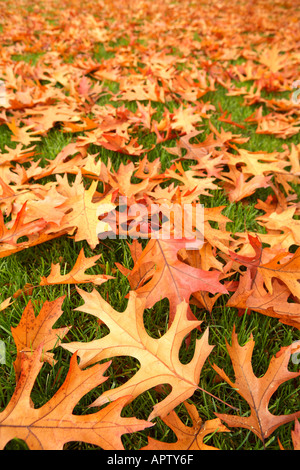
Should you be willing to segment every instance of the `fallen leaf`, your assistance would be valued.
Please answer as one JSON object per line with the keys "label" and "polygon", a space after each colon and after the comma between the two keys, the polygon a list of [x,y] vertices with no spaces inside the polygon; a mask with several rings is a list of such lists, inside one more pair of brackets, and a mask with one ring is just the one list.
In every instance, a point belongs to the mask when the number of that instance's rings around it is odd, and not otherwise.
{"label": "fallen leaf", "polygon": [[86,343],[81,342],[63,343],[62,347],[71,352],[77,351],[80,362],[80,367],[84,368],[103,359],[114,357],[125,354],[134,357],[140,362],[140,368],[132,378],[122,385],[114,389],[104,392],[102,396],[95,400],[91,406],[101,406],[106,403],[117,399],[125,395],[132,395],[132,400],[145,391],[157,385],[167,383],[171,385],[172,389],[171,393],[155,406],[148,419],[150,421],[157,416],[164,417],[178,404],[190,397],[198,387],[202,367],[214,346],[208,345],[208,330],[197,340],[193,359],[187,364],[181,364],[178,355],[182,342],[189,333],[201,323],[197,321],[188,321],[187,316],[187,304],[184,300],[177,308],[176,314],[170,329],[159,339],[155,339],[148,335],[144,326],[143,317],[145,301],[139,298],[135,292],[131,291],[127,307],[124,312],[116,312],[94,289],[90,294],[79,289],[78,291],[86,303],[77,309],[93,315],[106,324],[111,332],[103,338]]}
{"label": "fallen leaf", "polygon": [[[19,324],[15,327],[11,327],[12,334],[18,353],[24,352],[31,353],[37,349],[41,343],[43,343],[42,360],[47,362],[51,365],[55,363],[54,354],[49,351],[60,345],[62,338],[66,335],[70,328],[66,327],[53,329],[54,323],[59,319],[63,312],[61,306],[65,297],[63,296],[51,302],[45,301],[39,313],[36,317],[31,299],[28,303],[24,310]],[[21,356],[19,354],[14,364],[15,373],[18,378],[21,368],[20,360]]]}
{"label": "fallen leaf", "polygon": [[280,385],[293,378],[299,377],[300,372],[290,372],[287,368],[291,353],[291,347],[282,348],[277,356],[272,358],[267,371],[263,376],[258,378],[253,371],[251,363],[254,345],[254,341],[252,337],[244,346],[240,346],[234,329],[232,335],[232,343],[231,347],[226,340],[226,346],[231,359],[235,375],[235,382],[231,381],[224,371],[214,364],[213,367],[220,377],[224,379],[234,390],[246,400],[249,405],[251,413],[250,416],[231,415],[215,413],[217,417],[226,422],[228,426],[246,428],[250,430],[260,438],[263,442],[280,426],[291,421],[300,416],[300,411],[290,414],[277,416],[272,414],[269,410],[269,402],[272,396]]}
{"label": "fallen leaf", "polygon": [[230,432],[221,422],[220,418],[204,421],[199,417],[196,406],[188,403],[189,402],[183,402],[192,420],[193,426],[186,426],[180,419],[174,410],[162,420],[176,434],[177,440],[176,442],[172,443],[161,442],[150,437],[148,439],[148,445],[140,450],[163,451],[171,451],[186,450],[190,451],[207,450],[220,450],[217,448],[206,444],[206,440],[203,439],[210,434],[214,434],[217,432]]}
{"label": "fallen leaf", "polygon": [[42,277],[40,283],[41,286],[45,285],[62,284],[68,284],[91,283],[96,285],[100,285],[105,282],[109,279],[113,279],[112,276],[102,274],[98,275],[85,274],[86,270],[96,265],[96,261],[101,257],[101,255],[97,255],[90,258],[86,258],[84,254],[84,249],[82,248],[74,265],[69,274],[61,275],[60,272],[61,268],[59,263],[51,265],[51,270],[50,274],[46,277]]}
{"label": "fallen leaf", "polygon": [[68,374],[63,384],[51,399],[40,408],[34,408],[30,400],[30,396],[34,383],[42,365],[41,358],[42,344],[32,354],[20,353],[20,375],[13,395],[5,410],[0,415],[0,444],[2,448],[13,438],[23,439],[31,450],[62,450],[65,443],[73,441],[81,441],[96,445],[106,450],[124,450],[121,440],[121,435],[141,430],[153,425],[147,422],[133,418],[121,418],[121,412],[128,400],[128,397],[122,397],[96,413],[79,416],[71,413],[78,402],[87,393],[108,379],[103,376],[111,362],[96,366],[82,372],[77,364],[76,353],[72,357]]}

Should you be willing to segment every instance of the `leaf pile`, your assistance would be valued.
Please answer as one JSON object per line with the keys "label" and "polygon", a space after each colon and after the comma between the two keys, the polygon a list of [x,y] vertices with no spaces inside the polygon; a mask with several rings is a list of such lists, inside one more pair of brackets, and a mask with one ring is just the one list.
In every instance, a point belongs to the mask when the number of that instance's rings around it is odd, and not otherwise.
{"label": "leaf pile", "polygon": [[[235,381],[218,365],[210,335],[214,315],[231,306],[239,317],[258,313],[290,328],[290,338],[300,336],[300,216],[299,193],[300,171],[300,102],[295,84],[300,72],[299,12],[292,1],[208,1],[93,1],[63,0],[58,7],[54,0],[37,2],[26,0],[14,2],[0,0],[1,13],[0,90],[0,261],[48,243],[49,249],[57,238],[84,248],[76,251],[73,266],[61,275],[61,262],[49,264],[48,276],[40,276],[38,286],[25,285],[22,294],[31,296],[33,290],[64,286],[77,302],[75,310],[96,318],[101,333],[73,342],[77,324],[54,328],[56,321],[64,322],[63,296],[44,302],[38,312],[30,299],[11,334],[16,348],[14,392],[0,412],[0,439],[2,448],[15,437],[24,440],[30,449],[62,449],[71,441],[85,442],[108,450],[125,448],[121,436],[147,430],[147,450],[180,449],[200,450],[218,447],[206,444],[208,436],[226,432],[225,439],[234,427],[249,429],[266,447],[266,439],[285,423],[295,423],[291,436],[295,449],[299,447],[300,406],[279,416],[269,410],[270,402],[280,386],[291,380],[299,387],[299,371],[288,369],[291,356],[299,351],[295,338],[289,345],[277,343],[279,349],[260,378],[253,370],[253,336],[242,346],[234,328],[225,352],[232,363]],[[228,414],[216,411],[222,400],[214,395],[213,419],[202,420],[197,393],[210,394],[202,384],[212,371],[216,380],[234,390],[250,407],[250,416],[239,415],[234,405]],[[55,366],[58,353],[69,357],[68,373],[54,395],[38,408],[32,400],[32,391],[46,366]],[[191,248],[186,237],[177,238],[173,209],[189,204],[195,216],[197,205],[204,204],[203,235],[203,245]],[[102,274],[86,273],[100,261],[108,239],[114,241],[115,250],[126,237],[132,264],[121,258],[108,271],[101,265]],[[119,357],[133,358],[139,363],[129,380],[125,375],[112,388],[102,386],[109,378],[104,375]],[[227,206],[246,208],[255,199],[256,214],[252,229],[234,230]],[[100,292],[107,281],[115,292],[121,276],[128,282],[127,307],[120,312]],[[159,395],[149,415],[124,417],[123,410],[151,389]],[[147,329],[146,321],[163,298],[165,330],[152,337]],[[151,436],[159,420],[176,433],[175,442],[163,442]],[[152,207],[161,207],[156,219],[157,234],[170,227],[170,238],[151,237],[150,212]],[[73,411],[77,404],[93,390],[99,391],[82,416]],[[221,103],[221,98],[236,100],[245,114],[235,115]],[[1,315],[14,308],[21,293],[15,292],[13,300],[3,298]],[[183,403],[192,427],[176,412]],[[61,143],[47,154],[45,150],[53,138]],[[182,347],[189,351],[189,363],[181,362]],[[260,142],[276,142],[272,151],[266,151]],[[76,291],[69,286],[80,284]]]}

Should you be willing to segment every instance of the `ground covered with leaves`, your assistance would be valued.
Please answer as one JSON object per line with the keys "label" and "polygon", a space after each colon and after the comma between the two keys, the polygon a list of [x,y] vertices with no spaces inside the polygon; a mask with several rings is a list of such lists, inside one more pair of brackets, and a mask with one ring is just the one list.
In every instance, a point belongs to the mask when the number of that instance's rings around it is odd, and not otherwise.
{"label": "ground covered with leaves", "polygon": [[[293,0],[171,1],[65,0],[57,1],[0,0],[0,207],[0,339],[0,442],[3,449],[205,450],[300,449],[299,365],[300,361],[300,202],[300,7]],[[202,244],[191,247],[186,236],[176,237],[177,209],[186,205],[191,209],[193,234]],[[204,207],[203,231],[199,231],[195,215],[199,207]],[[154,238],[150,208],[158,208]],[[159,236],[167,225],[171,229],[169,238]]]}

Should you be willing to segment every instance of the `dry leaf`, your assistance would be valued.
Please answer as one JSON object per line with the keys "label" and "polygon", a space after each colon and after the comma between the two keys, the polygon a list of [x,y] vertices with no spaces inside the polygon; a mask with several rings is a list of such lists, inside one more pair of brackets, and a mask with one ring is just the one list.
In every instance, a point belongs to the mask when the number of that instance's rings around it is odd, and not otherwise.
{"label": "dry leaf", "polygon": [[104,300],[96,290],[89,293],[77,289],[86,303],[77,309],[93,315],[106,324],[111,332],[103,338],[86,343],[81,342],[63,343],[62,346],[70,352],[76,351],[80,359],[80,367],[82,368],[104,359],[126,354],[136,358],[140,363],[140,367],[136,374],[124,384],[114,389],[107,391],[91,405],[99,406],[125,395],[130,395],[134,398],[145,391],[157,385],[167,383],[171,385],[172,391],[167,397],[155,406],[148,419],[149,421],[157,416],[164,417],[178,404],[191,396],[198,387],[202,367],[214,346],[208,345],[208,330],[197,340],[193,359],[187,364],[182,364],[178,356],[182,342],[189,333],[201,323],[196,321],[188,321],[187,316],[187,302],[182,302],[177,308],[176,314],[170,329],[159,339],[151,338],[146,331],[143,320],[145,301],[139,298],[135,292],[131,291],[127,307],[124,312],[117,312]]}
{"label": "dry leaf", "polygon": [[217,448],[206,444],[206,440],[204,441],[207,435],[216,433],[217,432],[230,432],[221,422],[220,418],[204,421],[199,417],[196,406],[188,403],[189,402],[183,402],[193,422],[193,427],[184,425],[178,416],[175,411],[173,411],[163,419],[164,423],[171,428],[176,435],[177,439],[176,443],[167,443],[158,441],[150,437],[148,439],[148,445],[140,450],[163,451],[174,451],[183,450],[187,451],[210,450],[220,450]]}
{"label": "dry leaf", "polygon": [[66,284],[93,283],[91,284],[100,285],[105,282],[109,279],[113,279],[113,277],[108,275],[95,275],[85,274],[86,270],[96,265],[96,261],[100,258],[101,255],[97,255],[90,258],[85,258],[83,247],[79,254],[74,266],[69,274],[61,275],[60,272],[61,268],[59,263],[51,265],[51,271],[48,277],[42,277],[39,285]]}
{"label": "dry leaf", "polygon": [[[17,352],[20,353],[24,352],[31,353],[37,349],[41,343],[43,343],[42,360],[52,364],[56,362],[54,359],[54,354],[49,352],[60,344],[62,338],[66,335],[70,328],[66,327],[53,329],[53,325],[63,313],[61,307],[65,297],[63,296],[51,302],[47,301],[43,304],[39,314],[35,317],[34,309],[31,300],[28,303],[24,310],[20,321],[17,327],[11,327],[12,334],[17,348]],[[20,363],[20,355],[19,353],[16,360],[14,363],[14,367],[17,378],[20,373],[21,364]]]}
{"label": "dry leaf", "polygon": [[224,371],[214,364],[213,367],[220,377],[222,378],[246,400],[250,407],[251,414],[248,417],[236,415],[231,415],[216,413],[217,416],[229,426],[247,428],[257,435],[263,442],[280,426],[291,421],[300,416],[300,411],[285,415],[277,416],[273,415],[268,409],[270,400],[272,396],[281,384],[294,378],[299,377],[300,372],[289,372],[287,368],[291,353],[291,347],[282,348],[279,354],[271,359],[267,372],[263,376],[258,378],[254,373],[252,367],[252,358],[254,343],[252,336],[244,346],[240,346],[234,329],[232,335],[232,343],[231,347],[226,340],[226,346],[231,359],[235,375],[235,382],[231,381]]}
{"label": "dry leaf", "polygon": [[72,357],[68,374],[63,384],[51,399],[40,408],[34,408],[29,398],[36,379],[42,365],[41,359],[42,344],[32,354],[20,353],[20,375],[13,395],[7,407],[0,415],[0,444],[2,448],[13,438],[23,439],[31,450],[62,450],[65,443],[72,441],[81,441],[90,443],[107,450],[124,450],[121,440],[121,435],[150,427],[150,423],[132,418],[124,418],[120,416],[122,409],[128,401],[128,397],[122,397],[96,413],[79,416],[72,413],[77,403],[84,395],[108,379],[103,376],[110,363],[95,366],[84,371],[80,370],[77,364],[76,353]]}

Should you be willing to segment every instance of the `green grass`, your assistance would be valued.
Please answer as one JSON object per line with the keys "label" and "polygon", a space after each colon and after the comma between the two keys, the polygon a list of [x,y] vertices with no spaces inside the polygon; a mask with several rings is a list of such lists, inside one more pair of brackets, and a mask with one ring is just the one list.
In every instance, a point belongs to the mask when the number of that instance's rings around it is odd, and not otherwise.
{"label": "green grass", "polygon": [[[83,303],[74,287],[62,285],[46,287],[39,286],[40,278],[49,275],[51,264],[60,262],[65,273],[71,269],[82,247],[86,256],[101,254],[99,262],[105,266],[105,273],[116,277],[97,288],[102,296],[109,301],[113,308],[119,311],[125,310],[127,303],[125,297],[130,289],[129,281],[118,271],[114,272],[115,263],[119,262],[130,269],[133,265],[126,240],[103,240],[92,253],[86,242],[76,243],[66,236],[23,251],[0,260],[0,302],[11,296],[27,283],[35,286],[30,297],[38,313],[43,303],[64,295],[63,312],[55,327],[73,325],[64,341],[91,341],[107,334],[107,327],[99,325],[94,317],[74,309]],[[228,404],[239,408],[239,414],[246,416],[250,413],[248,405],[233,389],[223,382],[218,382],[211,364],[216,363],[233,379],[233,370],[224,339],[231,341],[232,330],[235,324],[240,343],[244,344],[253,333],[255,341],[253,367],[257,376],[262,376],[267,370],[271,357],[279,350],[279,346],[287,345],[299,338],[299,332],[271,318],[255,313],[238,317],[236,309],[226,307],[226,300],[223,295],[216,303],[212,313],[193,307],[193,312],[201,322],[202,332],[208,327],[210,331],[209,342],[215,346],[202,371],[200,386]],[[211,120],[213,125],[250,138],[249,142],[241,146],[251,151],[263,150],[267,152],[282,151],[282,143],[300,143],[300,135],[284,141],[270,136],[256,135],[254,125],[247,125],[245,130],[233,127],[219,121],[218,103],[232,115],[232,120],[241,123],[255,110],[256,106],[242,107],[243,97],[228,97],[224,88],[218,87],[216,92],[207,94],[203,99],[217,106]],[[17,326],[29,298],[26,294],[21,294],[4,312],[0,312],[0,337],[6,344],[6,365],[0,365],[0,398],[1,410],[7,406],[15,387],[15,377],[13,365],[16,355],[16,349],[10,328]],[[229,433],[217,433],[206,442],[222,449],[247,450],[278,449],[278,437],[285,449],[292,449],[291,430],[295,424],[291,423],[278,428],[264,444],[250,431],[240,428],[231,428]],[[211,197],[204,197],[199,200],[210,208],[225,204],[224,214],[233,221],[226,226],[233,233],[247,231],[263,232],[256,220],[259,212],[255,207],[258,192],[245,202],[230,203],[222,190],[216,190]],[[32,399],[36,407],[40,407],[50,399],[62,384],[69,367],[70,354],[59,346],[55,351],[56,365],[44,364],[33,391]],[[138,360],[129,357],[114,359],[106,374],[109,378],[103,385],[84,396],[74,411],[79,414],[96,412],[88,408],[89,404],[104,391],[128,379],[135,374],[139,367]],[[279,387],[270,403],[270,411],[275,415],[292,413],[299,408],[299,386],[290,381]],[[139,449],[147,444],[147,436],[167,442],[176,441],[174,433],[157,417],[156,426],[145,431],[122,437],[125,449]],[[70,134],[63,134],[58,128],[49,132],[36,147],[42,166],[50,159],[54,158],[74,137]],[[147,333],[155,338],[167,330],[168,301],[164,299],[145,312],[144,319]],[[162,395],[154,390],[149,390],[138,397],[124,409],[123,416],[134,416],[141,419],[147,419],[154,404],[162,399]],[[191,402],[196,403],[201,419],[215,419],[214,413],[235,413],[222,402],[199,390],[193,396]],[[110,155],[115,169],[129,158],[91,144],[89,153],[98,153],[105,162]],[[170,142],[158,146],[149,153],[149,159],[161,158],[163,170],[171,165],[172,156],[163,147],[172,146]],[[3,152],[5,144],[13,148],[14,143],[10,141],[10,130],[3,124],[0,128],[0,147]],[[183,363],[190,360],[195,341],[202,333],[194,331],[192,335],[191,349],[181,348],[180,357]],[[107,52],[100,43],[94,52],[94,58],[100,61],[113,56],[113,52]],[[69,443],[64,447],[70,450],[92,449],[95,447],[84,443]],[[5,448],[15,450],[28,448],[22,440],[14,439]],[[182,404],[175,409],[185,424],[192,424]],[[200,140],[204,140],[209,132],[208,121],[204,121]],[[27,58],[14,56],[14,60],[36,61],[39,57],[29,54]],[[147,144],[153,141],[154,135],[140,136],[141,142]],[[92,275],[104,272],[97,266],[88,270]],[[263,200],[269,191],[261,189],[258,194]],[[296,372],[297,366],[291,363],[289,369]],[[90,291],[93,286],[83,285],[84,289]],[[162,112],[162,105],[157,105],[158,113]],[[120,45],[126,45],[128,40],[124,39]],[[167,103],[170,109],[176,103]],[[111,84],[112,90],[116,91],[116,85]],[[100,104],[108,102],[105,97]]]}

